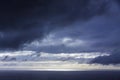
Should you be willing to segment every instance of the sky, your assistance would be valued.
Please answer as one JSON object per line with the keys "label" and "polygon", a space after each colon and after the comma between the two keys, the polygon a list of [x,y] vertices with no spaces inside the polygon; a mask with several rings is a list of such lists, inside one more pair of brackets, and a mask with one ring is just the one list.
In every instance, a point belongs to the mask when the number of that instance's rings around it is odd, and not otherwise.
{"label": "sky", "polygon": [[87,52],[102,52],[108,53],[112,54],[108,56],[104,56],[96,57],[93,61],[92,59],[91,63],[110,64],[116,64],[120,63],[120,59],[119,57],[120,53],[119,47],[120,49],[120,40],[119,36],[120,32],[120,1],[118,0],[31,0],[27,1],[23,0],[1,0],[0,3],[0,51],[4,51],[13,50],[17,51],[22,50],[41,52],[54,53],[66,53]]}

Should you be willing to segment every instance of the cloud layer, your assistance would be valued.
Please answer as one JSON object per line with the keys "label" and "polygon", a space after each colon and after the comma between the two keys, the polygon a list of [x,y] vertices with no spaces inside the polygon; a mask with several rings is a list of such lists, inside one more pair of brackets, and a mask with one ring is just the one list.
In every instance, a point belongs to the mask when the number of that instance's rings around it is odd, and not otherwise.
{"label": "cloud layer", "polygon": [[82,51],[89,52],[94,51],[101,52],[111,52],[111,55],[108,57],[99,57],[94,61],[96,62],[101,60],[102,59],[104,64],[109,59],[113,58],[112,59],[111,63],[116,63],[116,61],[120,62],[118,58],[115,56],[119,56],[119,52],[116,54],[112,51],[117,50],[120,48],[120,40],[119,36],[120,32],[120,1],[118,0],[98,0],[100,1],[92,0],[49,0],[31,0],[27,1],[21,0],[1,0],[0,3],[0,50],[12,49],[17,50],[17,49],[21,50],[31,50],[39,52],[43,52],[54,53],[59,52],[57,53],[64,52],[84,52]]}
{"label": "cloud layer", "polygon": [[[51,32],[55,30],[64,29],[66,26],[69,30],[69,25],[70,25],[77,21],[80,23],[82,22],[86,23],[86,21],[89,21],[92,17],[97,16],[104,14],[109,6],[110,1],[108,0],[105,1],[105,0],[98,1],[98,2],[94,0],[59,0],[58,1],[54,0],[49,1],[47,0],[32,0],[28,1],[20,0],[10,0],[12,1],[7,0],[5,1],[1,1],[1,6],[0,11],[1,9],[0,22],[0,47],[1,49],[5,48],[11,48],[15,49],[19,47],[25,43],[28,43],[34,40],[38,39],[40,40],[45,37]],[[79,24],[78,27],[79,30],[81,28]],[[63,33],[66,34],[68,33]],[[79,33],[78,34],[79,36]]]}

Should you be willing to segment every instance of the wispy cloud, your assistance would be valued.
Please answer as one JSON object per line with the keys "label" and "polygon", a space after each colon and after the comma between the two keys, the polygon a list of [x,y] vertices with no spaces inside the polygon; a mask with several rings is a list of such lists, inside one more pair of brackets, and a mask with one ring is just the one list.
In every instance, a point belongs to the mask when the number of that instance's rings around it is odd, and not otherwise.
{"label": "wispy cloud", "polygon": [[39,52],[36,53],[35,51],[16,51],[14,52],[1,52],[0,55],[0,62],[9,62],[13,61],[15,62],[28,61],[26,62],[33,61],[39,61],[37,62],[41,61],[39,62],[44,61],[42,62],[47,61],[49,62],[50,61],[56,62],[54,61],[67,61],[73,63],[71,62],[80,63],[88,63],[95,58],[101,56],[109,56],[109,55],[108,53],[94,52],[85,52],[81,53],[83,52],[79,53],[49,53],[41,52],[37,53]]}

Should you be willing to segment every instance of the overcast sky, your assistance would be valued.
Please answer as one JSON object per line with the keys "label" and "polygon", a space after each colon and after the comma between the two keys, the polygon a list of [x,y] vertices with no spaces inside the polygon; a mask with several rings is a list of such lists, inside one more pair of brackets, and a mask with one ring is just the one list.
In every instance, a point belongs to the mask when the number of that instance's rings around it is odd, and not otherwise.
{"label": "overcast sky", "polygon": [[1,0],[0,3],[0,50],[4,50],[9,49],[18,50],[20,49],[31,50],[49,52],[69,52],[90,51],[96,51],[100,52],[105,51],[111,51],[118,50],[120,46],[120,36],[119,38],[120,30],[120,1],[118,0],[31,0],[27,1],[23,0]]}

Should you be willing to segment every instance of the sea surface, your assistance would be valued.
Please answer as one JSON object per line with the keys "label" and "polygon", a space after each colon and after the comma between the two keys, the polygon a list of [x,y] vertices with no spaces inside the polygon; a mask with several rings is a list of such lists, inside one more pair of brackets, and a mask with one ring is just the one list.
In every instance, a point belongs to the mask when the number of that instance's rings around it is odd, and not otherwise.
{"label": "sea surface", "polygon": [[0,73],[0,80],[120,80],[120,71],[114,70],[115,71],[111,70],[110,72],[110,70],[98,71],[36,71],[32,70],[34,71],[30,70],[32,71],[28,70],[30,71],[24,70],[1,70]]}

